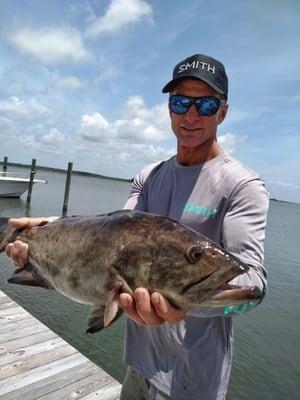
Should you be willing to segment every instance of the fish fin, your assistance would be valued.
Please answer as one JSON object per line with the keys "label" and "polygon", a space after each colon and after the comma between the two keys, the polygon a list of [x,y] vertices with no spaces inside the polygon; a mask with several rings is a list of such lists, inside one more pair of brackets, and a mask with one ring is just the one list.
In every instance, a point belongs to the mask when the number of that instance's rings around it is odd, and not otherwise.
{"label": "fish fin", "polygon": [[11,277],[7,279],[7,282],[17,284],[24,285],[41,287],[49,289],[54,289],[52,285],[46,279],[42,278],[32,265],[28,263],[21,269],[17,269]]}
{"label": "fish fin", "polygon": [[104,316],[105,306],[95,306],[92,311],[91,314],[91,315],[88,321],[88,329],[85,331],[88,333],[94,333],[103,329],[104,325]]}
{"label": "fish fin", "polygon": [[[104,322],[105,306],[95,306],[92,311],[91,315],[88,322],[88,329],[85,331],[88,333],[94,333],[99,331],[105,328]],[[123,312],[120,308],[117,312],[117,313],[111,323],[115,321],[122,315]]]}
{"label": "fish fin", "polygon": [[116,316],[118,315],[119,307],[118,296],[119,298],[119,291],[123,283],[119,281],[116,281],[113,287],[109,293],[106,301],[104,315],[104,327],[108,326],[114,321]]}
{"label": "fish fin", "polygon": [[119,309],[118,299],[119,291],[123,283],[119,281],[116,281],[113,287],[109,293],[106,302],[105,306],[96,306],[93,308],[91,316],[88,322],[88,326],[87,333],[94,333],[101,330],[105,328],[111,324],[121,316],[123,310]]}

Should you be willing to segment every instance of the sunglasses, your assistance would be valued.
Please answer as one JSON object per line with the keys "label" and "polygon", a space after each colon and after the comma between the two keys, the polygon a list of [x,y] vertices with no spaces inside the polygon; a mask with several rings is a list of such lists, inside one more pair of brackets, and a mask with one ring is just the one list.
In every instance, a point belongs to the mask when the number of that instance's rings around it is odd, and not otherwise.
{"label": "sunglasses", "polygon": [[180,95],[170,95],[169,102],[171,111],[177,114],[182,114],[186,113],[193,103],[194,104],[199,115],[204,116],[211,116],[215,114],[218,110],[221,104],[224,100],[212,96],[196,97],[191,97]]}

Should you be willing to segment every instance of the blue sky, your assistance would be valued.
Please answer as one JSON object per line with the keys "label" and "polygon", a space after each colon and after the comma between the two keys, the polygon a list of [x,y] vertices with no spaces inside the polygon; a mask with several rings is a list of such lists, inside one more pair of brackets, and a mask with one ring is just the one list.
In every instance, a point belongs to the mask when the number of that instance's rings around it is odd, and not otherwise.
{"label": "blue sky", "polygon": [[300,29],[300,2],[296,0],[228,0],[192,1],[164,0],[44,0],[0,0],[0,159],[6,156],[13,162],[30,163],[32,158],[37,158],[39,164],[66,169],[68,161],[72,161],[75,169],[131,179],[146,164],[170,157],[175,152],[176,142],[170,128],[167,107],[167,95],[161,94],[161,88],[170,79],[173,66],[185,57],[197,53],[210,55],[224,62],[229,78],[229,112],[225,121],[219,128],[218,137],[224,148],[247,165],[260,173],[265,181],[271,196],[283,200],[300,202],[300,53],[299,49]]}

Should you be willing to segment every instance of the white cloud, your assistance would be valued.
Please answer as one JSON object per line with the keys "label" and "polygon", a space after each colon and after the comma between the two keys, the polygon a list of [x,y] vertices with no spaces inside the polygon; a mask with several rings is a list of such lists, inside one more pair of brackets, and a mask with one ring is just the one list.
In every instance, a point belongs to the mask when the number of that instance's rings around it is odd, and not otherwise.
{"label": "white cloud", "polygon": [[25,101],[15,96],[13,96],[8,99],[0,101],[0,111],[2,116],[10,120],[15,120],[15,121],[23,119],[26,120],[32,120],[44,116],[49,115],[50,112],[47,107],[42,104],[34,98],[30,98]]}
{"label": "white cloud", "polygon": [[234,153],[236,148],[237,144],[245,142],[247,138],[247,135],[240,135],[229,133],[224,134],[226,135],[222,135],[218,137],[218,141],[224,149],[227,152],[231,154],[232,153]]}
{"label": "white cloud", "polygon": [[80,133],[83,139],[91,141],[104,142],[111,140],[125,140],[129,142],[136,142],[140,143],[152,141],[160,141],[170,137],[169,118],[168,112],[166,104],[157,105],[152,108],[146,108],[143,98],[137,95],[129,97],[126,104],[122,118],[110,123],[100,113],[96,113],[89,115],[83,115],[81,119],[81,124]]}
{"label": "white cloud", "polygon": [[97,142],[102,141],[106,141],[110,138],[109,133],[109,128],[110,124],[106,120],[101,114],[96,112],[90,115],[86,114],[81,117],[81,124],[80,122],[81,127],[80,129],[81,135],[84,140]]}
{"label": "white cloud", "polygon": [[[79,136],[75,143],[71,145],[74,149],[74,154],[88,154],[89,158],[92,156],[100,169],[104,171],[114,171],[115,176],[129,177],[135,175],[144,165],[168,158],[176,153],[176,149],[168,147],[160,143],[162,140],[174,138],[171,132],[168,111],[166,104],[156,105],[151,108],[147,108],[141,96],[130,96],[124,108],[122,117],[114,121],[110,122],[102,115],[99,113],[86,114],[81,117],[80,127],[78,131]],[[106,172],[111,175],[112,173]]]}
{"label": "white cloud", "polygon": [[54,77],[53,81],[56,86],[63,89],[78,89],[82,87],[82,83],[81,80],[76,77],[72,76],[58,77]]}
{"label": "white cloud", "polygon": [[294,189],[298,190],[300,189],[300,185],[298,184],[293,183],[289,182],[279,181],[278,180],[276,181],[268,180],[267,183],[269,184],[276,185],[283,188]]}
{"label": "white cloud", "polygon": [[[145,165],[151,163],[170,158],[172,156],[176,153],[175,149],[166,149],[161,146],[157,146],[150,144],[131,144],[127,143],[120,151],[118,148],[118,152],[114,156],[114,160],[117,158],[126,165],[132,162],[133,158],[135,161],[135,163],[140,165],[140,168]],[[111,149],[109,154],[112,154]]]}
{"label": "white cloud", "polygon": [[120,77],[121,73],[120,69],[119,71],[115,66],[111,67],[110,67],[105,70],[102,70],[100,74],[95,78],[95,84],[97,85],[103,82],[109,81],[114,79],[114,80]]}
{"label": "white cloud", "polygon": [[96,36],[103,33],[113,33],[120,30],[120,29],[129,24],[135,23],[139,21],[145,17],[151,17],[152,13],[151,6],[146,2],[142,0],[112,0],[104,16],[95,19],[91,24],[86,31],[86,36]]}
{"label": "white cloud", "polygon": [[45,64],[56,64],[70,62],[78,62],[88,58],[89,54],[85,48],[80,34],[78,31],[72,28],[63,28],[59,29],[49,28],[43,28],[38,30],[34,30],[27,28],[22,28],[7,35],[8,38],[17,49],[23,53],[34,57]]}
{"label": "white cloud", "polygon": [[62,134],[58,129],[54,128],[53,127],[50,131],[45,134],[40,138],[38,138],[38,141],[46,145],[57,148],[57,146],[58,146],[66,142],[67,138],[67,137]]}

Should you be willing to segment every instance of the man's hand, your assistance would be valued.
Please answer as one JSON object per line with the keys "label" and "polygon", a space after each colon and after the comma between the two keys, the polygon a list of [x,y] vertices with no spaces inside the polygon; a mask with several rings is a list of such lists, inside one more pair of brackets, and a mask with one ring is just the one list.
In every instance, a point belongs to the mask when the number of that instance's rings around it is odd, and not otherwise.
{"label": "man's hand", "polygon": [[121,293],[119,299],[120,304],[124,312],[132,319],[140,325],[144,325],[157,326],[162,324],[167,321],[172,324],[175,324],[184,319],[188,311],[175,308],[169,303],[167,299],[157,292],[150,294],[145,288],[137,288],[134,293],[133,297],[126,293]]}
{"label": "man's hand", "polygon": [[[22,266],[28,262],[28,245],[20,240],[17,240],[12,243],[8,244],[5,249],[6,255],[11,258],[12,262],[17,266]],[[36,218],[21,218],[15,219],[11,218],[8,223],[13,227],[17,229],[23,229],[25,228],[39,225],[41,222],[46,221],[51,222],[59,217],[49,217],[47,218],[40,217]]]}

